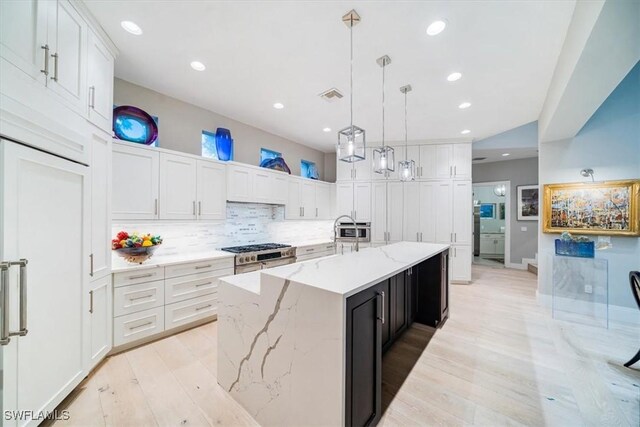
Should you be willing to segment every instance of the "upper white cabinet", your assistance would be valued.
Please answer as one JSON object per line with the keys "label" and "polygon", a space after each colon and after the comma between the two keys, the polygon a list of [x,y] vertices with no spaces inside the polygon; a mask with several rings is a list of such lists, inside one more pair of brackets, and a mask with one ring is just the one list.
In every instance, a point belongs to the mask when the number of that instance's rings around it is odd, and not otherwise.
{"label": "upper white cabinet", "polygon": [[286,219],[329,219],[331,216],[331,184],[298,177],[290,177],[288,188],[288,199],[285,212]]}
{"label": "upper white cabinet", "polygon": [[32,79],[38,80],[43,84],[47,81],[43,72],[47,53],[44,47],[47,43],[47,25],[49,2],[34,0],[25,0],[21,1],[0,1],[0,53],[1,57],[23,72]]}
{"label": "upper white cabinet", "polygon": [[391,243],[403,240],[403,183],[398,181],[393,182],[378,182],[373,184],[372,193],[372,242],[377,243]]}
{"label": "upper white cabinet", "polygon": [[347,215],[359,222],[367,222],[371,221],[371,202],[372,184],[368,182],[358,182],[354,183],[338,183],[336,186],[336,216]]}
{"label": "upper white cabinet", "polygon": [[420,182],[414,182],[405,182],[403,185],[403,240],[408,241],[420,241]]}
{"label": "upper white cabinet", "polygon": [[109,52],[105,45],[93,31],[89,29],[88,36],[88,46],[87,50],[88,64],[87,82],[88,98],[88,104],[89,108],[88,115],[89,120],[97,126],[110,133],[112,129],[113,105],[113,80],[114,58]]}
{"label": "upper white cabinet", "polygon": [[354,179],[353,176],[353,164],[348,162],[340,161],[338,158],[336,168],[336,181],[346,181]]}
{"label": "upper white cabinet", "polygon": [[183,156],[164,153],[160,153],[159,196],[159,219],[195,219],[197,214],[197,192],[196,188],[197,176],[196,159]]}
{"label": "upper white cabinet", "polygon": [[316,185],[314,181],[305,178],[301,178],[302,182],[301,189],[301,197],[300,197],[302,209],[302,214],[303,218],[310,219],[315,219],[318,217],[316,209]]}
{"label": "upper white cabinet", "polygon": [[452,146],[448,144],[443,145],[435,145],[435,178],[441,179],[446,178],[451,178],[453,169],[452,158]]}
{"label": "upper white cabinet", "polygon": [[272,186],[272,199],[274,203],[279,204],[286,204],[288,200],[288,194],[289,176],[283,173],[275,173],[273,177]]}
{"label": "upper white cabinet", "polygon": [[159,152],[151,149],[137,147],[119,143],[113,144],[112,203],[112,216],[114,220],[133,219],[157,219],[159,203],[159,169],[160,157]]}
{"label": "upper white cabinet", "polygon": [[353,184],[349,182],[345,183],[336,183],[336,216],[349,215],[349,216],[353,215]]}
{"label": "upper white cabinet", "polygon": [[60,0],[52,2],[49,10],[48,31],[47,41],[50,53],[48,68],[48,86],[68,102],[68,104],[79,112],[84,111],[85,77],[86,57],[87,25],[82,17],[67,0]]}
{"label": "upper white cabinet", "polygon": [[460,144],[454,144],[452,148],[452,158],[453,172],[452,177],[457,180],[472,180],[472,150],[471,143],[462,143]]}
{"label": "upper white cabinet", "polygon": [[274,192],[273,183],[274,178],[273,173],[267,169],[262,168],[262,170],[256,169],[252,170],[253,186],[253,194],[252,201],[259,203],[273,203],[273,196]]}
{"label": "upper white cabinet", "polygon": [[301,189],[302,185],[301,181],[296,179],[290,179],[288,185],[288,200],[285,209],[285,215],[287,219],[298,219],[302,217]]}
{"label": "upper white cabinet", "polygon": [[246,165],[233,162],[227,164],[227,200],[239,202],[247,202],[277,204],[286,204],[289,199],[288,193],[289,182],[290,176],[284,173],[254,166]]}
{"label": "upper white cabinet", "polygon": [[197,160],[197,199],[198,203],[197,210],[197,218],[204,220],[217,220],[226,218],[226,174],[225,165],[221,163],[211,161]]}
{"label": "upper white cabinet", "polygon": [[227,200],[231,201],[246,202],[254,201],[252,197],[254,193],[253,184],[253,169],[249,167],[236,164],[229,164],[227,167]]}
{"label": "upper white cabinet", "polygon": [[332,217],[332,209],[331,188],[331,184],[322,182],[316,182],[316,219],[328,219]]}

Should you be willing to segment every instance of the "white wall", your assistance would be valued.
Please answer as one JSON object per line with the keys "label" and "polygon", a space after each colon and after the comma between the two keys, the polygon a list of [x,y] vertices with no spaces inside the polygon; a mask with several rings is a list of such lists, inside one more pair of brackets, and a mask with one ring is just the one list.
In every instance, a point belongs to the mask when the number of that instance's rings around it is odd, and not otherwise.
{"label": "white wall", "polygon": [[159,118],[159,147],[197,155],[201,155],[201,134],[203,130],[215,132],[218,127],[228,128],[234,140],[234,160],[253,165],[259,165],[261,147],[271,149],[282,153],[293,175],[300,175],[300,159],[316,162],[320,179],[324,179],[324,171],[325,153],[223,116],[210,111],[120,79],[114,79],[114,105],[134,105]]}
{"label": "white wall", "polygon": [[[581,177],[579,171],[584,168],[593,168],[596,180],[640,179],[640,61],[600,107],[577,135],[573,138],[550,142],[541,143],[539,150],[539,176],[541,185],[553,183],[582,182],[590,179]],[[608,260],[609,305],[635,308],[635,303],[630,290],[628,275],[630,270],[640,270],[640,237],[612,237],[613,249],[597,252],[596,257]],[[552,258],[554,251],[554,240],[558,238],[558,234],[546,234],[539,231],[539,292],[544,295],[552,295]]]}

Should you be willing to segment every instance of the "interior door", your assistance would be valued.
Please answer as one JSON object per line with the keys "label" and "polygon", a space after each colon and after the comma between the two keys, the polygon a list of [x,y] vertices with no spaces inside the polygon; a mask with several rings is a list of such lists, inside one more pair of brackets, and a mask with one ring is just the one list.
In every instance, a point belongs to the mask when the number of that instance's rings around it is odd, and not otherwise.
{"label": "interior door", "polygon": [[113,105],[113,87],[114,59],[105,46],[92,30],[88,30],[88,65],[87,79],[89,110],[89,120],[97,126],[110,133],[112,129]]}
{"label": "interior door", "polygon": [[197,214],[199,219],[208,220],[220,220],[226,218],[226,174],[225,165],[211,161],[197,160],[197,201],[198,199]]}
{"label": "interior door", "polygon": [[112,180],[112,217],[117,220],[126,219],[158,219],[159,169],[159,153],[153,150],[120,144],[114,144],[112,160],[113,167]]}
{"label": "interior door", "polygon": [[0,56],[5,60],[32,78],[45,83],[47,78],[41,71],[45,66],[45,48],[47,37],[47,14],[50,3],[39,0],[25,0],[21,1],[0,1]]}
{"label": "interior door", "polygon": [[[84,377],[83,365],[83,284],[87,265],[85,256],[88,246],[89,179],[87,167],[7,141],[0,141],[2,164],[1,182],[3,198],[1,260],[27,259],[26,293],[28,334],[24,336],[13,336],[8,344],[1,347],[3,367],[3,410],[52,411]],[[10,291],[10,331],[19,329],[19,288],[18,267],[11,267],[8,287]],[[6,425],[18,425],[14,422],[3,420]]]}
{"label": "interior door", "polygon": [[90,239],[91,243],[89,265],[89,275],[91,280],[110,275],[112,253],[110,244],[111,238],[111,180],[112,138],[106,134],[99,132],[93,135],[91,146],[91,163],[90,167],[91,175],[91,234]]}
{"label": "interior door", "polygon": [[196,184],[197,180],[197,174],[196,159],[182,156],[165,153],[160,153],[160,175],[159,179],[160,191],[160,219],[195,219],[197,212],[196,202],[197,196]]}
{"label": "interior door", "polygon": [[387,224],[388,238],[390,242],[398,242],[403,240],[403,182],[387,182],[387,215],[388,219]]}
{"label": "interior door", "polygon": [[58,0],[50,9],[50,14],[48,24],[48,42],[51,49],[49,81],[49,86],[79,112],[86,112],[85,95],[85,59],[87,32],[87,25],[80,15],[67,0]]}
{"label": "interior door", "polygon": [[403,201],[403,238],[407,241],[420,241],[420,182],[404,182],[403,187],[404,194]]}

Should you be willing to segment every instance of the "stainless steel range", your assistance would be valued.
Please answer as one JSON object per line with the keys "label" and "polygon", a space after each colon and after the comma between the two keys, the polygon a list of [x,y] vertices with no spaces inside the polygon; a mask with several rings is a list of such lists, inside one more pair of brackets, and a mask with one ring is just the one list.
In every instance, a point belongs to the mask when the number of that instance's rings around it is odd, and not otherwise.
{"label": "stainless steel range", "polygon": [[296,248],[289,245],[270,243],[260,244],[220,248],[224,251],[235,253],[235,274],[239,274],[288,264],[295,263],[296,259]]}

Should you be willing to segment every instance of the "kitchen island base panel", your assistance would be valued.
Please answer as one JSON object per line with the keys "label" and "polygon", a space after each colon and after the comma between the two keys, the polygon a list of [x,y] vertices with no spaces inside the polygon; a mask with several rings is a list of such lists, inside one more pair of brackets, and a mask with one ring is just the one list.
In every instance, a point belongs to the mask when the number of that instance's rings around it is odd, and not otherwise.
{"label": "kitchen island base panel", "polygon": [[259,293],[221,281],[219,289],[218,336],[218,383],[262,425],[342,425],[344,372],[343,365],[345,327],[342,316],[324,315],[344,312],[344,298],[340,295],[261,273]]}

